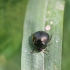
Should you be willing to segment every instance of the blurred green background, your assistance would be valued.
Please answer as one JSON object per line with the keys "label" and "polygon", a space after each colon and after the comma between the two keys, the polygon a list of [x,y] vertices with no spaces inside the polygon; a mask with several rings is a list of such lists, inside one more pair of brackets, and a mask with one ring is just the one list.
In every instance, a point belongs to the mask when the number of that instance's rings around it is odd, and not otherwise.
{"label": "blurred green background", "polygon": [[[26,9],[28,0],[0,0],[0,70],[21,70],[21,51],[22,35],[23,25]],[[62,70],[70,70],[70,37],[69,39],[70,35],[70,0],[66,0],[65,5],[64,16],[63,31],[63,42],[62,57]]]}
{"label": "blurred green background", "polygon": [[0,0],[0,70],[21,70],[21,49],[22,37],[22,33],[24,20],[26,8],[28,0]]}

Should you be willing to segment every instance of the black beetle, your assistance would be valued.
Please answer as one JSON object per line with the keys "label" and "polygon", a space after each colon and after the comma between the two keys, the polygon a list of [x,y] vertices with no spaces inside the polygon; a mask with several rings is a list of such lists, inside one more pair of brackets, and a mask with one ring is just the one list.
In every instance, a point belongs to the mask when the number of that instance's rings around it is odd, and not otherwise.
{"label": "black beetle", "polygon": [[50,37],[49,34],[44,31],[39,31],[35,32],[35,33],[31,35],[32,43],[29,43],[34,46],[34,48],[32,52],[31,52],[32,54],[35,48],[38,52],[45,50],[44,49],[46,48],[47,52],[48,51],[46,47],[49,45],[51,44],[48,44],[52,37],[52,34]]}

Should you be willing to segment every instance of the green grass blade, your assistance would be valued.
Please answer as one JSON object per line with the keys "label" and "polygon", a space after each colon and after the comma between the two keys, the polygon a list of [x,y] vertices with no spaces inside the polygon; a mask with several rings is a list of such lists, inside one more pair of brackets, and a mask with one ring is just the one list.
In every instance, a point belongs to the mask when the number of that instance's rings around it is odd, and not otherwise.
{"label": "green grass blade", "polygon": [[45,70],[61,70],[61,61],[62,57],[61,59],[62,55],[62,41],[63,27],[63,21],[64,7],[64,1],[54,0],[50,0],[48,3],[47,14],[46,21],[46,25],[50,25],[50,29],[51,28],[49,32],[51,34],[53,34],[52,39],[51,43],[52,41],[52,44],[49,48],[48,46],[49,52],[47,56],[45,56]]}
{"label": "green grass blade", "polygon": [[[23,35],[22,48],[21,63],[21,70],[60,70],[61,68],[61,58],[62,38],[63,22],[63,13],[64,5],[63,1],[55,0],[49,0],[51,1],[47,0],[29,0],[27,8],[26,13],[24,24],[24,25],[23,29],[24,27]],[[53,34],[52,41],[53,44],[49,47],[48,46],[49,52],[50,53],[46,53],[49,55],[44,55],[42,52],[38,53],[30,54],[30,52],[31,52],[33,48],[32,47],[34,46],[31,46],[27,43],[29,43],[29,36],[35,32],[40,30],[44,30],[45,29],[45,21],[47,22],[46,24],[50,26],[51,27],[50,31],[46,31],[49,32],[51,34]],[[61,9],[59,6],[59,5],[62,7]],[[47,18],[48,20],[46,21],[45,19]],[[47,17],[46,18],[46,13],[47,13]],[[47,12],[46,11],[47,8]]]}
{"label": "green grass blade", "polygon": [[31,48],[29,44],[27,43],[29,43],[28,40],[30,35],[35,32],[39,30],[44,30],[45,24],[45,22],[46,8],[48,0],[29,0],[27,8],[25,20],[24,25],[23,40],[22,45],[22,49],[21,64],[21,70],[44,70],[44,55],[39,53],[33,53],[36,55],[31,55],[30,52],[31,52],[33,48]]}

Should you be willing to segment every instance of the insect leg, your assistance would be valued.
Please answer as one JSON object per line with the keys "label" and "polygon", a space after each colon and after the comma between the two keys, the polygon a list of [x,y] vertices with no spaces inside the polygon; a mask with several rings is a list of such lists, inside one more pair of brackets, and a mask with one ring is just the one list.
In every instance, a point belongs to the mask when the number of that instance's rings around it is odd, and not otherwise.
{"label": "insect leg", "polygon": [[45,50],[41,49],[42,52],[47,55],[44,51]]}
{"label": "insect leg", "polygon": [[44,51],[43,53],[47,55]]}
{"label": "insect leg", "polygon": [[33,54],[34,51],[34,47],[33,50],[29,53]]}
{"label": "insect leg", "polygon": [[49,52],[49,51],[46,47],[45,51]]}
{"label": "insect leg", "polygon": [[53,34],[51,35],[50,36],[49,42],[51,39]]}
{"label": "insect leg", "polygon": [[49,41],[51,40],[52,36],[51,34]]}
{"label": "insect leg", "polygon": [[51,43],[46,46],[49,46],[53,43]]}

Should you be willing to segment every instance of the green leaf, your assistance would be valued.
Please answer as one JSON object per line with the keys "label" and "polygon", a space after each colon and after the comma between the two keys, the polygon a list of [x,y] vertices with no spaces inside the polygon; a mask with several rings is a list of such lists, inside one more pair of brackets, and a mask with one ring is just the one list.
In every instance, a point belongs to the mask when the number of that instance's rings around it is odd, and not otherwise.
{"label": "green leaf", "polygon": [[[64,1],[54,0],[49,0],[51,1],[47,0],[29,0],[26,12],[23,30],[23,36],[22,47],[21,62],[21,70],[61,70],[61,59],[62,45],[62,41],[63,25],[63,19],[64,5]],[[37,31],[41,30],[45,30],[45,25],[47,26],[48,24],[51,29],[46,31],[51,35],[52,33],[53,35],[51,42],[54,43],[49,47],[48,45],[48,48],[49,52],[45,52],[48,54],[46,55],[42,52],[37,53],[35,52],[32,54],[30,54],[31,50],[32,52],[33,46],[29,45],[29,38],[31,35],[32,34]]]}

